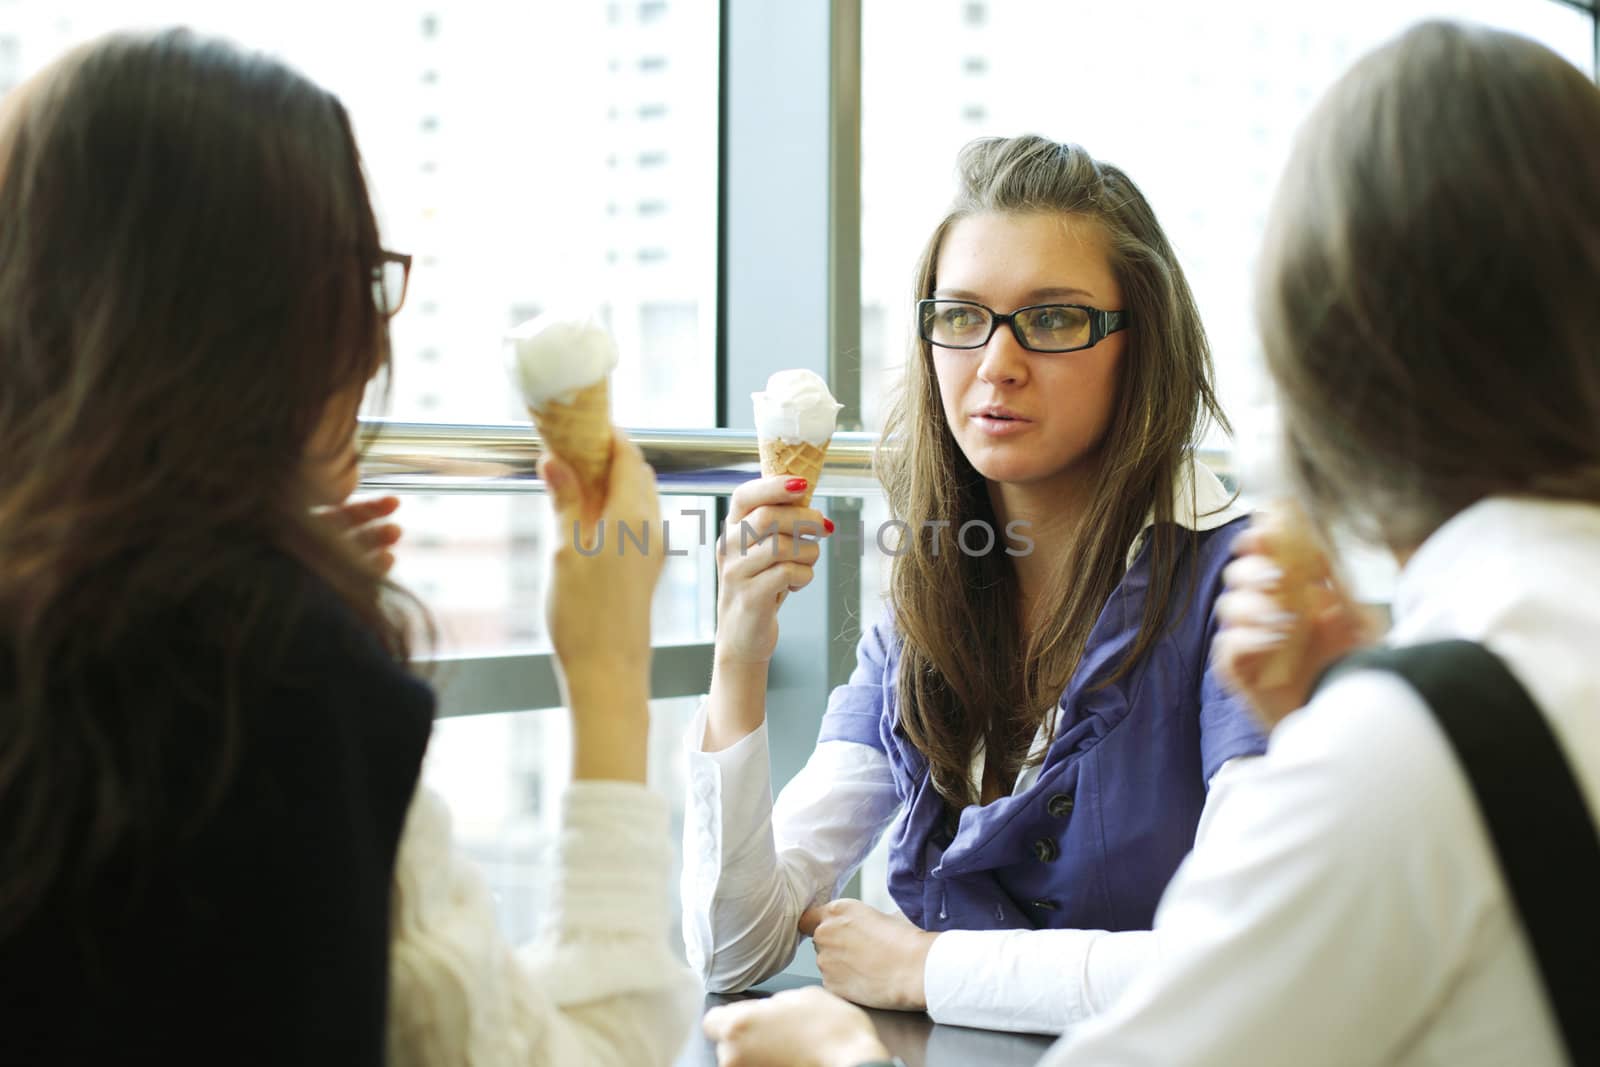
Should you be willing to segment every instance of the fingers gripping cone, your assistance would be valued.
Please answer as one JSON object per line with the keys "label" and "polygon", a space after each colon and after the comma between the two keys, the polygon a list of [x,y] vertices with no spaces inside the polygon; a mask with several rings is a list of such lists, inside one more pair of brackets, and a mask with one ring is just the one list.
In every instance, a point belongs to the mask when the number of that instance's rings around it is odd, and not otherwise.
{"label": "fingers gripping cone", "polygon": [[782,475],[806,479],[807,487],[799,502],[801,507],[809,507],[821,476],[841,405],[835,401],[822,377],[806,370],[786,370],[772,375],[764,391],[752,395],[754,406],[762,474],[767,477]]}
{"label": "fingers gripping cone", "polygon": [[807,481],[807,488],[799,502],[801,507],[809,507],[824,466],[828,448],[827,442],[820,446],[803,441],[797,443],[780,439],[759,441],[760,461],[763,476],[782,475],[803,478]]}
{"label": "fingers gripping cone", "polygon": [[608,482],[613,438],[610,410],[609,374],[618,361],[615,346],[596,314],[568,317],[545,315],[518,326],[507,337],[512,372],[545,448],[572,466],[589,500],[603,500]]}

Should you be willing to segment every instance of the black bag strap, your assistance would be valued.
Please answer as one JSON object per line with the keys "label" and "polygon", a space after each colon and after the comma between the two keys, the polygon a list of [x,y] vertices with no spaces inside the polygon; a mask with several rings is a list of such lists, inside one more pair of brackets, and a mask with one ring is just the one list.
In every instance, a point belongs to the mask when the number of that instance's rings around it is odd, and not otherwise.
{"label": "black bag strap", "polygon": [[1468,779],[1490,836],[1515,908],[1530,943],[1572,1065],[1600,1066],[1600,833],[1554,734],[1526,691],[1497,656],[1476,643],[1455,640],[1417,646],[1364,650],[1337,663],[1318,680],[1318,688],[1351,671],[1380,669],[1403,677],[1431,708]]}

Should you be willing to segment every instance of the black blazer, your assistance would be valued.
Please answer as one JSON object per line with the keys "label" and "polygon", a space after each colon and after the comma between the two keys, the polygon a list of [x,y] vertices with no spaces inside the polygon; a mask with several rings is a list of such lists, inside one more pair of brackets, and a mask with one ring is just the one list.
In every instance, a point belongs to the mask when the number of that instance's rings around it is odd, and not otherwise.
{"label": "black blazer", "polygon": [[[286,562],[283,575],[293,624],[235,664],[242,708],[237,764],[220,805],[193,834],[158,825],[151,842],[116,861],[81,896],[54,901],[14,936],[0,942],[0,1065],[86,1064],[375,1065],[383,1063],[392,877],[398,842],[431,728],[432,690],[393,662],[326,588]],[[222,666],[207,660],[205,634],[181,632],[157,637],[195,644],[194,685],[141,692],[121,710],[131,721],[160,705],[167,735],[160,748],[175,776],[213,766],[219,749],[213,732]],[[112,692],[127,692],[126,673]]]}

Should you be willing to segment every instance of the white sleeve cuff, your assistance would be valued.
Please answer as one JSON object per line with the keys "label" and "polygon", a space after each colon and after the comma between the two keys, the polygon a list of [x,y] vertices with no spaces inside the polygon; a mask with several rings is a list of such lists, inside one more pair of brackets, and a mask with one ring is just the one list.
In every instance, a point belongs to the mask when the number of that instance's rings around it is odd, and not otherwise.
{"label": "white sleeve cuff", "polygon": [[556,893],[550,929],[558,938],[596,934],[611,936],[628,933],[662,936],[667,928],[671,855],[668,805],[664,798],[638,783],[603,781],[576,781],[567,788],[562,809]]}
{"label": "white sleeve cuff", "polygon": [[1000,930],[996,931],[949,931],[939,934],[930,949],[924,975],[928,1013],[937,1023],[997,1030],[1057,1034],[1105,1009],[1153,959],[1157,945],[1150,931],[1108,932],[1077,930]]}

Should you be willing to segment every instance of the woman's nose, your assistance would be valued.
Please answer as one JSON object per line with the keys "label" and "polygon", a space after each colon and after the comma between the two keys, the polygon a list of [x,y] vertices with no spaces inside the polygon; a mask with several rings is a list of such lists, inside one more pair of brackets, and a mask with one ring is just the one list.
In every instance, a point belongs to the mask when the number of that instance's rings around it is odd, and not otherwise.
{"label": "woman's nose", "polygon": [[1020,346],[1008,323],[995,330],[983,350],[983,357],[977,371],[977,377],[988,385],[1020,385],[1026,381],[1028,368],[1025,349]]}

